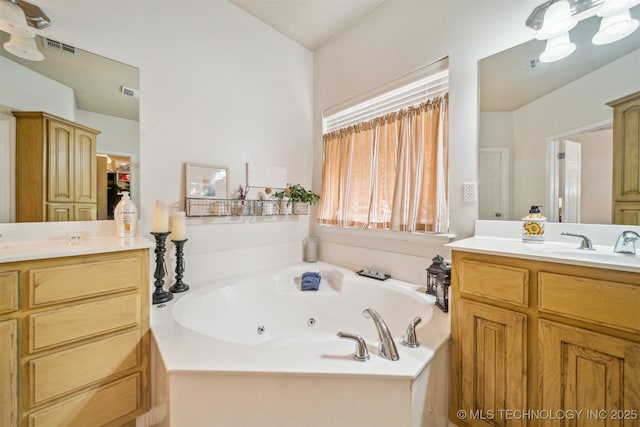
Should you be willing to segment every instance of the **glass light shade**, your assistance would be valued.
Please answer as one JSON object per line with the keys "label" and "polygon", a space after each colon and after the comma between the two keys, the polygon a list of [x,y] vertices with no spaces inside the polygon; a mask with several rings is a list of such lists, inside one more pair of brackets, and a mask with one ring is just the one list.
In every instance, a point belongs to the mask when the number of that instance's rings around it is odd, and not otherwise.
{"label": "glass light shade", "polygon": [[640,4],[640,0],[605,0],[603,5],[597,9],[596,15],[600,17],[604,17],[614,15],[629,9],[635,5]]}
{"label": "glass light shade", "polygon": [[631,34],[639,27],[639,21],[631,18],[629,10],[628,9],[618,14],[602,17],[599,30],[592,38],[592,43],[596,45],[602,45],[615,42]]}
{"label": "glass light shade", "polygon": [[562,34],[562,35],[552,38],[547,41],[545,49],[539,58],[540,61],[545,63],[552,62],[565,58],[574,52],[576,48],[575,44],[570,42],[569,34],[567,33]]}
{"label": "glass light shade", "polygon": [[541,40],[545,40],[553,38],[569,31],[577,25],[577,20],[571,16],[570,6],[568,1],[562,0],[554,3],[549,6],[545,14],[542,27],[536,32],[536,39]]}
{"label": "glass light shade", "polygon": [[35,32],[28,26],[25,14],[21,7],[15,4],[5,0],[1,0],[0,3],[0,30],[1,30],[10,34],[22,37],[35,37]]}
{"label": "glass light shade", "polygon": [[41,61],[44,59],[44,55],[37,49],[35,38],[23,37],[12,34],[9,41],[4,43],[4,48],[12,54],[21,58],[34,61]]}

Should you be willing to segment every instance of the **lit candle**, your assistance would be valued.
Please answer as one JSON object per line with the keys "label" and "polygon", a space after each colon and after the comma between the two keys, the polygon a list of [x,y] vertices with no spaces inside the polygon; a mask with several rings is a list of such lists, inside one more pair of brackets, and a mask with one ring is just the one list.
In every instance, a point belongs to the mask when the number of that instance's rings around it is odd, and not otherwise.
{"label": "lit candle", "polygon": [[166,207],[163,201],[157,200],[155,203],[153,232],[161,233],[169,231],[169,223],[168,212]]}
{"label": "lit candle", "polygon": [[172,240],[178,241],[186,239],[186,217],[184,211],[180,211],[173,214],[172,235]]}

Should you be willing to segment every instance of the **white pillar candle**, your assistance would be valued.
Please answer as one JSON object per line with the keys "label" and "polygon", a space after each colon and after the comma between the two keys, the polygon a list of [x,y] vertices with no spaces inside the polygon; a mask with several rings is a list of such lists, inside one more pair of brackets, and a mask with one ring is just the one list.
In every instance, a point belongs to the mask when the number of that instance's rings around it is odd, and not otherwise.
{"label": "white pillar candle", "polygon": [[169,231],[169,223],[168,212],[166,207],[163,201],[157,200],[155,203],[153,232],[161,233]]}
{"label": "white pillar candle", "polygon": [[186,216],[184,211],[180,211],[173,214],[172,234],[171,239],[177,241],[186,239]]}

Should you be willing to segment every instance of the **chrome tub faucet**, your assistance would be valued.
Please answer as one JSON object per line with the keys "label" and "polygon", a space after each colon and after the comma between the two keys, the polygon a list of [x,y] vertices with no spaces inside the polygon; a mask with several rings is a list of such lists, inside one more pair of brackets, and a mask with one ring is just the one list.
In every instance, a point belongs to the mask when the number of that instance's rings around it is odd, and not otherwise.
{"label": "chrome tub faucet", "polygon": [[395,343],[386,323],[376,311],[370,308],[366,308],[362,313],[363,317],[372,319],[377,329],[380,341],[380,355],[388,360],[397,361],[399,357]]}
{"label": "chrome tub faucet", "polygon": [[636,253],[635,248],[635,241],[639,240],[640,236],[637,232],[631,231],[623,231],[618,237],[614,249],[614,253],[634,254]]}

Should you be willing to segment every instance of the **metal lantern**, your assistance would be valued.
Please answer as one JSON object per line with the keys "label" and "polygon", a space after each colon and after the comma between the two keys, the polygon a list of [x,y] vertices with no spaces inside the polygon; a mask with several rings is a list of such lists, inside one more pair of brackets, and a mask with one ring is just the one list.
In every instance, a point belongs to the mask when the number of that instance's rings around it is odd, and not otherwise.
{"label": "metal lantern", "polygon": [[426,269],[427,273],[427,288],[426,293],[432,295],[436,295],[436,287],[438,276],[443,270],[444,259],[439,255],[435,256],[437,257],[432,258],[433,263]]}
{"label": "metal lantern", "polygon": [[430,267],[427,268],[427,293],[431,294],[436,296],[436,304],[443,312],[448,312],[448,297],[451,278],[451,267],[450,263],[446,261],[439,255],[438,255],[432,259],[433,263]]}

